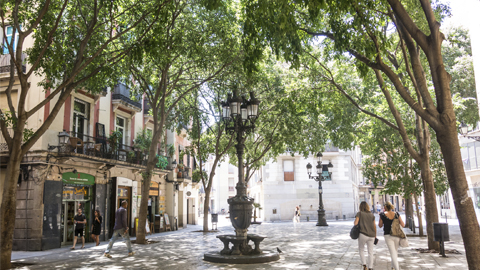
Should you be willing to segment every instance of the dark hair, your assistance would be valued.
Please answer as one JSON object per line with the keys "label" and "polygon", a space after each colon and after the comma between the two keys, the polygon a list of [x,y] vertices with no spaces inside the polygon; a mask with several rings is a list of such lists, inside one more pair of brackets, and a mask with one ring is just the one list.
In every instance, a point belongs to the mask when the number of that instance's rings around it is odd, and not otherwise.
{"label": "dark hair", "polygon": [[98,216],[101,216],[100,210],[97,209],[94,211],[98,213]]}
{"label": "dark hair", "polygon": [[363,201],[363,203],[362,201],[359,207],[360,211],[366,212],[370,212],[370,208],[367,202]]}

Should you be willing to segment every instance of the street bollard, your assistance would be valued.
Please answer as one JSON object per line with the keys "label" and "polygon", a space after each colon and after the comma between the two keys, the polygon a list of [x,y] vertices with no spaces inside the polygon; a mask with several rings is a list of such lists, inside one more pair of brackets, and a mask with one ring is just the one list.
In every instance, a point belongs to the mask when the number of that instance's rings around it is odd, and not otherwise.
{"label": "street bollard", "polygon": [[339,217],[337,215],[336,218],[337,222],[339,219]]}
{"label": "street bollard", "polygon": [[346,220],[346,215],[343,215],[343,219]]}
{"label": "street bollard", "polygon": [[445,252],[444,241],[449,241],[449,235],[448,224],[446,223],[433,223],[434,235],[434,241],[436,241],[440,242],[440,255],[443,255],[441,256],[446,257]]}
{"label": "street bollard", "polygon": [[307,216],[306,220],[307,218],[307,222],[309,222],[309,216]]}
{"label": "street bollard", "polygon": [[415,235],[415,228],[416,228],[414,219],[412,219],[412,224],[413,232]]}

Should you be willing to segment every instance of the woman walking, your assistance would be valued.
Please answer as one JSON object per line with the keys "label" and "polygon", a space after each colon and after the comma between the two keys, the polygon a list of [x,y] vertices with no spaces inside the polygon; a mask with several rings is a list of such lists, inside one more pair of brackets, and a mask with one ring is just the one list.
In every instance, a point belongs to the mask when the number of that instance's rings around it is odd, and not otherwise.
{"label": "woman walking", "polygon": [[294,218],[293,216],[293,220],[294,224],[296,222],[300,222],[300,210],[299,206],[296,206],[295,209]]}
{"label": "woman walking", "polygon": [[398,258],[398,252],[400,237],[390,236],[392,223],[394,219],[398,219],[401,226],[405,228],[405,225],[399,214],[393,211],[394,207],[390,202],[385,202],[384,207],[385,212],[380,215],[380,219],[378,225],[380,228],[384,227],[384,234],[385,242],[389,250],[391,257],[392,265],[392,269],[399,270],[399,266],[397,258]]}
{"label": "woman walking", "polygon": [[99,236],[101,232],[101,228],[102,218],[99,210],[95,210],[94,214],[95,216],[92,226],[91,232],[91,238],[96,242],[96,246],[98,246],[100,242],[99,237]]}
{"label": "woman walking", "polygon": [[[360,234],[358,240],[358,246],[361,262],[363,266],[363,270],[373,269],[374,256],[373,253],[373,247],[376,236],[376,228],[375,219],[374,215],[370,211],[370,206],[365,202],[361,202],[359,209],[360,210],[356,215],[354,225],[359,224],[360,228]],[[365,244],[367,245],[368,255],[368,262],[366,261],[364,252]]]}

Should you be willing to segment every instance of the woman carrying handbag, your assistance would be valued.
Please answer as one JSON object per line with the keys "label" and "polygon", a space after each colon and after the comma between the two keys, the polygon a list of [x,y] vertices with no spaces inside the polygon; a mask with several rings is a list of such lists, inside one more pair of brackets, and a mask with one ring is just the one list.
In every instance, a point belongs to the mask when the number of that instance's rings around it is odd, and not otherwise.
{"label": "woman carrying handbag", "polygon": [[392,224],[395,219],[398,219],[398,222],[402,228],[406,226],[405,225],[399,214],[393,211],[394,207],[390,202],[385,202],[384,207],[385,212],[380,215],[380,219],[378,225],[380,228],[384,227],[384,234],[385,242],[390,252],[391,258],[392,269],[399,270],[399,266],[397,258],[398,258],[398,250],[401,237],[393,236],[391,234],[392,228]]}
{"label": "woman carrying handbag", "polygon": [[[376,228],[375,219],[374,215],[370,211],[370,206],[365,202],[361,202],[359,209],[360,210],[356,215],[354,223],[355,225],[360,224],[360,233],[358,239],[358,246],[361,262],[363,266],[363,270],[373,269],[374,256],[373,253],[373,246],[376,239]],[[367,245],[368,253],[368,269],[367,267],[367,263],[364,252],[365,244]]]}

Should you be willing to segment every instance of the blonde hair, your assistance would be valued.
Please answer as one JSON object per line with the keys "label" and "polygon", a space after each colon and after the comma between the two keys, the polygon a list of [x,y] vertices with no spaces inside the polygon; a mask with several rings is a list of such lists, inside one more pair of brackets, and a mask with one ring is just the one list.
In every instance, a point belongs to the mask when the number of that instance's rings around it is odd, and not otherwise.
{"label": "blonde hair", "polygon": [[359,207],[359,210],[365,212],[370,212],[370,208],[367,202],[363,201],[363,203],[362,201]]}
{"label": "blonde hair", "polygon": [[387,211],[390,211],[394,209],[394,207],[391,203],[387,201],[387,202],[384,203],[384,206]]}

